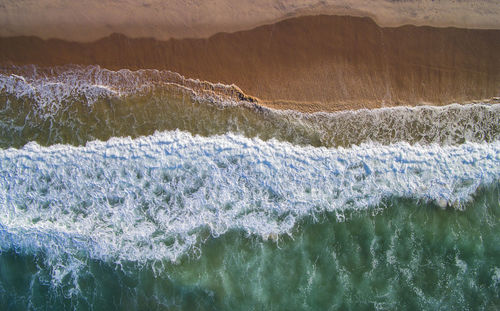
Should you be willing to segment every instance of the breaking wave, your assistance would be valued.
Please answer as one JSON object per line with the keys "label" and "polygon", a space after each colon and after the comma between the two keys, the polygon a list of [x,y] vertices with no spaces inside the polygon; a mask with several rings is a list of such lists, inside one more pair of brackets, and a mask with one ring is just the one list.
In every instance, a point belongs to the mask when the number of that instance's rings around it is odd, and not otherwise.
{"label": "breaking wave", "polygon": [[486,144],[466,143],[459,146],[412,146],[404,142],[386,146],[371,143],[346,149],[342,148],[333,149],[296,146],[274,140],[264,141],[230,134],[206,138],[179,131],[158,133],[137,139],[114,138],[106,142],[90,142],[84,148],[61,145],[44,147],[32,142],[22,149],[0,150],[0,249],[19,249],[26,252],[43,250],[57,260],[64,254],[71,257],[81,256],[114,262],[131,261],[142,263],[166,260],[175,262],[185,254],[197,255],[199,243],[210,236],[217,237],[231,230],[241,230],[248,235],[276,239],[281,235],[291,233],[298,220],[306,216],[311,217],[327,212],[336,212],[341,221],[343,210],[361,210],[380,205],[384,199],[398,197],[432,202],[441,207],[464,208],[479,187],[497,183],[500,177],[500,142]]}

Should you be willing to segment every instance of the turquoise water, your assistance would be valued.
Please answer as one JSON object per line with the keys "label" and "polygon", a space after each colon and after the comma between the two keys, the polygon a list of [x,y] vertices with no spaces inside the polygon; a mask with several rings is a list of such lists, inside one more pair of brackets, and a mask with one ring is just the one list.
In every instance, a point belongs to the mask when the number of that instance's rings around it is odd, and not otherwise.
{"label": "turquoise water", "polygon": [[440,107],[398,108],[330,114],[304,114],[269,110],[240,99],[192,90],[172,83],[172,75],[159,72],[110,72],[96,67],[60,69],[52,76],[32,73],[33,67],[0,76],[0,237],[0,310],[402,310],[498,310],[500,303],[500,117],[498,105],[479,104]]}

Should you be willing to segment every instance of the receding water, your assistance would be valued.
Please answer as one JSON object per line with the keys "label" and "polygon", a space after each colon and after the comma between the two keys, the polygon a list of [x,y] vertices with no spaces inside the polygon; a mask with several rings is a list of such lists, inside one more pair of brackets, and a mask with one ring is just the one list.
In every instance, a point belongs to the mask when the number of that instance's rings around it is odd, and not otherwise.
{"label": "receding water", "polygon": [[0,247],[0,309],[13,310],[467,310],[497,310],[500,306],[500,105],[475,104],[308,114],[275,111],[258,106],[234,88],[186,79],[173,73],[154,71],[110,71],[95,67],[69,67],[49,69],[26,67],[0,70]]}

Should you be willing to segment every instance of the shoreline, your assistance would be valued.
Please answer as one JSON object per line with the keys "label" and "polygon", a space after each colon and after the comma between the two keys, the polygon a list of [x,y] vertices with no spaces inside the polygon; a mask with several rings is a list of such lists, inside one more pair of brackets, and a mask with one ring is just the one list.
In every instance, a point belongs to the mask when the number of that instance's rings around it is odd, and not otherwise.
{"label": "shoreline", "polygon": [[[88,66],[74,65],[67,65],[51,67],[42,67],[33,64],[23,66],[0,66],[0,74],[2,79],[14,79],[9,82],[0,80],[0,90],[5,87],[8,94],[24,93],[23,89],[17,89],[12,83],[16,79],[30,85],[35,82],[35,85],[67,83],[69,88],[74,87],[80,83],[91,85],[94,79],[94,86],[103,88],[119,97],[139,94],[144,90],[153,90],[159,87],[168,86],[188,93],[202,101],[206,100],[222,106],[228,105],[243,105],[244,107],[260,111],[268,109],[277,112],[296,112],[305,114],[351,112],[367,110],[390,109],[397,108],[406,109],[430,107],[441,108],[456,105],[462,106],[473,105],[500,105],[500,97],[495,97],[469,100],[464,102],[454,102],[444,103],[439,105],[427,102],[418,103],[414,105],[387,105],[383,102],[340,102],[335,105],[319,102],[276,100],[272,101],[260,99],[244,92],[235,84],[229,85],[185,77],[178,73],[166,70],[146,69],[132,70],[125,68],[116,71],[93,65]],[[69,80],[58,80],[60,76],[69,78]],[[97,76],[91,77],[96,72],[100,72]],[[98,76],[103,73],[102,77]]]}
{"label": "shoreline", "polygon": [[49,67],[69,64],[96,65],[113,70],[126,69],[149,69],[168,70],[193,79],[238,86],[245,95],[258,98],[262,105],[283,110],[290,109],[309,112],[320,111],[333,111],[391,106],[440,105],[500,96],[500,59],[496,56],[500,46],[500,30],[480,30],[407,26],[392,28],[381,28],[370,18],[319,15],[295,18],[241,32],[217,34],[207,39],[174,39],[163,41],[146,38],[135,39],[117,34],[89,43],[70,42],[56,39],[44,40],[34,37],[22,37],[0,38],[0,66],[32,64]]}
{"label": "shoreline", "polygon": [[334,106],[324,103],[319,102],[315,103],[307,102],[295,102],[279,101],[275,102],[269,101],[264,101],[257,99],[254,103],[260,106],[277,111],[288,112],[286,111],[297,112],[306,114],[327,113],[356,112],[366,110],[373,110],[397,108],[409,108],[440,107],[442,108],[455,105],[465,106],[472,105],[500,105],[500,97],[490,97],[492,98],[479,99],[475,99],[462,102],[450,102],[437,104],[431,103],[420,103],[413,105],[387,105],[383,103],[373,102],[361,102],[341,103]]}

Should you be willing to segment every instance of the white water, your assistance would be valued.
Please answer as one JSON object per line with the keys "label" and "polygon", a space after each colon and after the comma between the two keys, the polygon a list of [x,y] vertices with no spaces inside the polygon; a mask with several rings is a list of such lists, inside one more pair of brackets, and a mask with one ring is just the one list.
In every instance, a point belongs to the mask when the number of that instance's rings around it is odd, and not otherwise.
{"label": "white water", "polygon": [[32,142],[22,149],[0,150],[0,249],[15,249],[25,252],[42,250],[55,258],[65,254],[119,262],[124,261],[145,262],[165,259],[175,261],[185,253],[195,254],[204,229],[208,229],[213,237],[234,229],[267,239],[290,233],[299,218],[327,211],[376,207],[386,197],[403,197],[435,202],[440,206],[463,207],[480,186],[498,182],[500,175],[500,141],[487,144],[466,143],[459,146],[417,145],[402,143],[387,146],[368,144],[347,149],[332,149],[295,146],[273,140],[266,142],[230,134],[205,138],[178,131],[161,133],[137,139],[116,138],[106,142],[92,142],[83,147],[59,145],[44,148]]}
{"label": "white water", "polygon": [[41,117],[46,118],[51,117],[65,108],[65,101],[70,102],[82,98],[90,105],[96,102],[99,98],[104,97],[119,96],[119,92],[104,84],[100,85],[93,81],[81,79],[77,76],[69,75],[58,76],[54,78],[41,78],[35,79],[14,74],[8,75],[0,74],[0,91],[18,98],[28,98],[34,103],[33,110]]}
{"label": "white water", "polygon": [[35,105],[34,109],[39,116],[47,118],[54,115],[76,100],[83,99],[90,107],[100,98],[105,98],[130,95],[148,91],[160,86],[173,86],[180,91],[186,91],[199,100],[207,100],[220,103],[220,105],[233,105],[238,104],[225,95],[241,92],[235,85],[215,84],[194,79],[188,79],[172,71],[148,69],[133,71],[126,69],[115,71],[105,69],[98,66],[81,66],[71,65],[49,68],[42,68],[33,65],[0,69],[0,91],[18,98],[25,98],[31,100]]}

